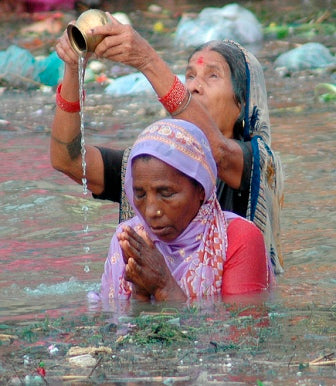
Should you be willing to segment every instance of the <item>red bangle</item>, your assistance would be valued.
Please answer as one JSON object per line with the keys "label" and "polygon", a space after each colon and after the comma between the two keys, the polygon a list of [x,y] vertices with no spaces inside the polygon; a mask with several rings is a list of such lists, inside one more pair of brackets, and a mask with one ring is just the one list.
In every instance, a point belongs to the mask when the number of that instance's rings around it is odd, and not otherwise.
{"label": "red bangle", "polygon": [[175,74],[174,82],[171,89],[170,90],[165,96],[158,98],[167,111],[171,114],[177,110],[183,102],[184,101],[187,94],[187,90],[186,88],[176,75]]}
{"label": "red bangle", "polygon": [[64,99],[61,95],[61,93],[62,83],[60,83],[57,88],[56,93],[56,103],[59,108],[65,112],[74,113],[80,112],[80,102],[78,101],[74,102],[70,102]]}

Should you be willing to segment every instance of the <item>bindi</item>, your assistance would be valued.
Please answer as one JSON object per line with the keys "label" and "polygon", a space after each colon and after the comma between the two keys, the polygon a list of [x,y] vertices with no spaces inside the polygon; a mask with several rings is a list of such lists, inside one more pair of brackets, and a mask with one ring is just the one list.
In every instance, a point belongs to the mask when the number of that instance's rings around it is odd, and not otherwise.
{"label": "bindi", "polygon": [[197,59],[197,64],[201,65],[204,64],[204,58],[205,57],[201,56]]}

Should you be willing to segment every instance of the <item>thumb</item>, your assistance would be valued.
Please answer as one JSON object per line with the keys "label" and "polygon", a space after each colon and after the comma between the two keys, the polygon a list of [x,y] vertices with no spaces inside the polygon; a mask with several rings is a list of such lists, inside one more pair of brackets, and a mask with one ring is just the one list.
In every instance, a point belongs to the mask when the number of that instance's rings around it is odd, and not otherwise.
{"label": "thumb", "polygon": [[147,245],[151,248],[155,247],[154,246],[153,242],[152,241],[149,237],[147,233],[144,228],[140,228],[142,229],[137,230],[138,235],[143,238],[143,239]]}

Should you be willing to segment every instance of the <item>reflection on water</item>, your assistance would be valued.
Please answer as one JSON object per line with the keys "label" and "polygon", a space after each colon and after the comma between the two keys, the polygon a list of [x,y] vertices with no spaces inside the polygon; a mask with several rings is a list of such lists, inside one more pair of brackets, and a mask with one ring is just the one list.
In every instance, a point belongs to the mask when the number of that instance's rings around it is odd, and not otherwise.
{"label": "reflection on water", "polygon": [[[16,312],[11,305],[15,296],[19,299],[25,298],[29,307],[30,297],[38,294],[51,296],[63,294],[67,296],[76,291],[81,294],[99,282],[110,238],[117,222],[117,204],[92,199],[81,194],[81,188],[51,168],[48,153],[48,134],[2,132],[0,150],[3,169],[0,179],[0,236],[1,270],[0,275],[1,319],[5,319]],[[283,244],[285,256],[286,272],[278,280],[278,289],[285,303],[292,304],[297,303],[315,302],[331,306],[336,284],[335,265],[335,234],[336,224],[335,207],[336,187],[335,180],[336,160],[332,155],[336,146],[336,133],[334,129],[335,112],[308,112],[300,114],[272,117],[273,129],[273,146],[281,153],[286,175],[286,192],[283,216]],[[89,208],[88,222],[90,230],[83,241],[82,216],[81,211],[84,204]],[[88,254],[83,253],[83,242],[91,246]],[[105,140],[101,137],[89,139],[98,143]],[[85,266],[90,260],[90,272],[85,272]],[[119,144],[110,139],[111,147]],[[6,310],[6,306],[13,308],[10,314]],[[20,306],[17,311],[18,315],[24,311]],[[46,304],[41,302],[41,312]],[[71,285],[78,282],[82,285]]]}
{"label": "reflection on water", "polygon": [[[19,321],[70,314],[74,316],[99,312],[86,303],[86,292],[98,288],[109,243],[117,222],[118,204],[93,199],[88,195],[83,197],[82,188],[51,168],[48,155],[49,135],[55,96],[37,91],[29,95],[14,92],[3,95],[1,117],[10,121],[11,125],[0,128],[0,323]],[[277,327],[279,335],[268,340],[269,347],[265,348],[274,354],[272,361],[281,364],[290,350],[296,350],[298,357],[332,347],[335,337],[336,243],[335,233],[336,227],[336,138],[334,105],[323,105],[314,98],[314,88],[318,83],[331,81],[328,74],[318,73],[281,78],[272,69],[270,55],[274,56],[280,46],[275,42],[266,42],[257,54],[264,66],[268,90],[273,134],[272,145],[280,153],[285,169],[285,203],[282,221],[285,272],[278,280],[278,286],[272,298],[268,300],[270,307],[267,313]],[[132,143],[137,133],[161,113],[161,107],[151,98],[134,97],[109,99],[100,89],[87,94],[86,140],[92,143],[121,148]],[[87,207],[89,232],[83,237],[83,207]],[[185,55],[179,51],[176,69],[183,69]],[[317,327],[322,320],[324,324],[303,335],[306,322]],[[215,318],[217,310],[208,310],[209,318]],[[298,369],[288,370],[295,379]],[[91,246],[88,253],[82,252],[85,245]],[[310,379],[318,379],[318,370]],[[319,373],[323,375],[328,370],[322,369]],[[90,270],[84,269],[89,262]],[[27,97],[31,101],[27,107]],[[15,112],[12,107],[15,102]]]}

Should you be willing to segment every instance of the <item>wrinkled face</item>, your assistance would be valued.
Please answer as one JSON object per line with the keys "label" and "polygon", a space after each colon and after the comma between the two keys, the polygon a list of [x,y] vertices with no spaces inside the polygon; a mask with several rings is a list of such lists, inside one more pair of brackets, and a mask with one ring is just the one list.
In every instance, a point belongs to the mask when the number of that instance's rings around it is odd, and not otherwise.
{"label": "wrinkled face", "polygon": [[233,138],[233,128],[240,112],[240,106],[237,105],[234,99],[234,94],[231,79],[231,74],[229,66],[223,56],[216,52],[206,48],[201,51],[196,52],[191,58],[186,69],[186,86],[191,92],[194,98],[204,105],[206,109],[210,114],[223,134],[228,138]]}
{"label": "wrinkled face", "polygon": [[144,159],[142,158],[137,158],[133,161],[132,168],[133,184],[134,204],[154,234],[161,240],[167,242],[174,240],[183,232],[196,215],[204,199],[204,189],[199,185],[195,185],[192,180],[174,168],[154,157]]}

